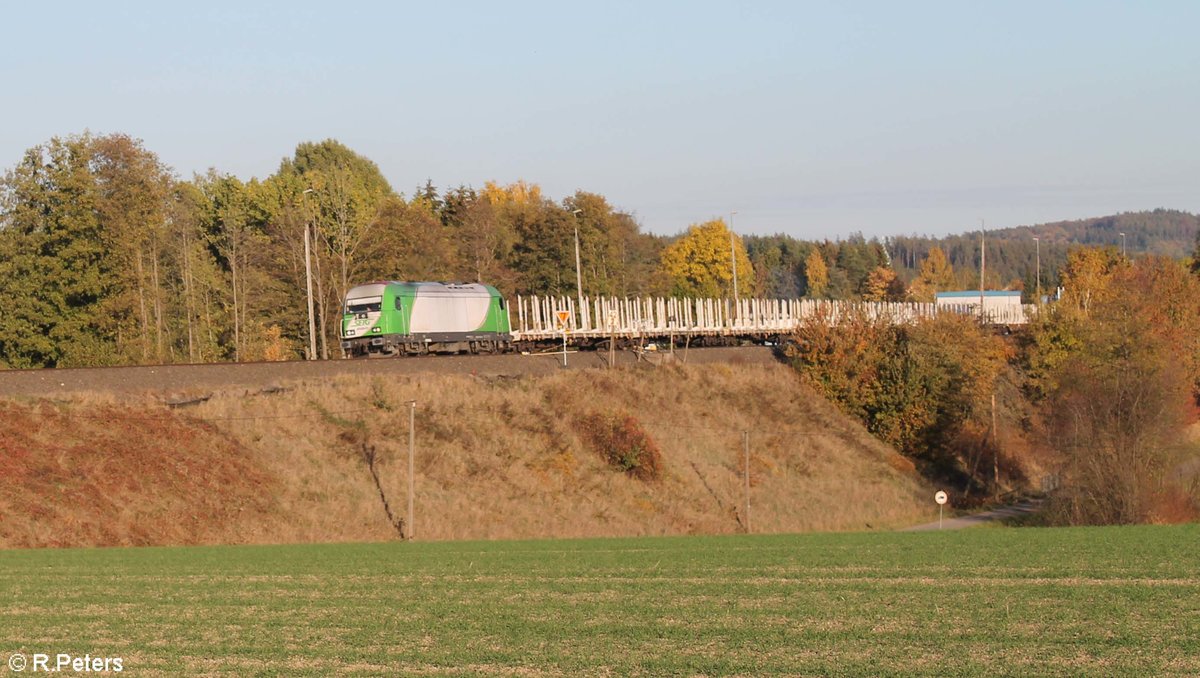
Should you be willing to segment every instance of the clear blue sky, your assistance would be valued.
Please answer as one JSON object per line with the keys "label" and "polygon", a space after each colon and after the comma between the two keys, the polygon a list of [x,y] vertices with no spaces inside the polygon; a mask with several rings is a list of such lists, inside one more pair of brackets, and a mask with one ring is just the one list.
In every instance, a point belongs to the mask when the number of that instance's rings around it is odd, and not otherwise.
{"label": "clear blue sky", "polygon": [[816,237],[954,232],[976,228],[983,217],[990,228],[1161,207],[1200,210],[1200,2],[734,2],[226,3],[113,2],[99,3],[6,3],[0,34],[0,167],[11,168],[25,149],[61,134],[123,132],[139,138],[184,178],[211,167],[246,178],[268,176],[299,142],[334,137],[377,162],[397,190],[408,194],[428,178],[440,187],[526,178],[557,200],[581,188],[603,194],[653,232],[668,234],[735,209],[738,231]]}

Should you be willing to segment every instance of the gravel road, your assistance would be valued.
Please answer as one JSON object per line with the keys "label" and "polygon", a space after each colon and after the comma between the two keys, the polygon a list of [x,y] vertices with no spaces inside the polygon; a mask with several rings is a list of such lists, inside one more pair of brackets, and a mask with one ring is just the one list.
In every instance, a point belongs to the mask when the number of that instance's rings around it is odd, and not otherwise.
{"label": "gravel road", "polygon": [[941,523],[937,521],[907,528],[902,531],[933,531],[941,529],[951,530],[960,529],[981,525],[989,522],[1028,515],[1035,512],[1040,508],[1041,501],[1031,500],[983,512],[966,516],[944,519]]}

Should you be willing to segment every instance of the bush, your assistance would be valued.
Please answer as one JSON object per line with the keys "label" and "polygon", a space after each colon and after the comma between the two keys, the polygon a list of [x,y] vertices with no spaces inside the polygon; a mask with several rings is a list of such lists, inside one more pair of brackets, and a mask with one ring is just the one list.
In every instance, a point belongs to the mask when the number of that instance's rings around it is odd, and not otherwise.
{"label": "bush", "polygon": [[1009,350],[1004,341],[970,317],[947,313],[906,325],[883,317],[871,317],[860,309],[835,319],[818,318],[801,326],[787,352],[790,363],[808,384],[860,420],[877,438],[944,475],[959,467],[970,467],[966,459],[961,459],[964,440],[977,430],[986,430],[990,399],[1007,364]]}
{"label": "bush", "polygon": [[580,418],[578,425],[581,436],[609,465],[639,480],[648,481],[659,480],[662,470],[662,455],[660,449],[636,418],[629,414],[608,415],[592,413]]}

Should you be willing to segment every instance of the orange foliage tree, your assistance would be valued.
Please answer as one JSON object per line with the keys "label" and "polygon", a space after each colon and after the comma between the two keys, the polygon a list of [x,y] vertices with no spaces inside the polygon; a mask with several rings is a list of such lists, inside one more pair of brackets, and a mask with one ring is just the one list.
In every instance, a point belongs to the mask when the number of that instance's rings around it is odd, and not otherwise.
{"label": "orange foliage tree", "polygon": [[970,472],[961,445],[957,444],[965,432],[984,418],[993,392],[1010,356],[1007,343],[969,318],[948,313],[907,325],[860,313],[845,314],[834,322],[819,317],[801,327],[788,351],[790,361],[808,383],[862,421],[872,433],[916,460],[926,463],[934,473],[952,475]]}
{"label": "orange foliage tree", "polygon": [[1044,400],[1046,443],[1061,456],[1063,488],[1054,498],[1054,516],[1061,522],[1076,524],[1135,523],[1162,519],[1162,506],[1193,502],[1196,488],[1180,485],[1178,472],[1186,456],[1185,428],[1194,418],[1195,397],[1200,391],[1200,282],[1181,262],[1148,256],[1131,265],[1104,252],[1095,250],[1071,258],[1077,266],[1063,277],[1069,284],[1065,303],[1032,328],[1032,339],[1028,348],[1033,396]]}

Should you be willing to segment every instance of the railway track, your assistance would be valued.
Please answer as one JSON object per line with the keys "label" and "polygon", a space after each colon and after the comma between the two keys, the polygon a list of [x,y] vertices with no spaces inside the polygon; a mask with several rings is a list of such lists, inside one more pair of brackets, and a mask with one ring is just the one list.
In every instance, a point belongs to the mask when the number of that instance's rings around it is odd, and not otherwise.
{"label": "railway track", "polygon": [[[208,391],[234,389],[265,389],[299,381],[318,380],[341,376],[380,376],[428,373],[441,374],[471,374],[485,376],[550,374],[563,369],[561,352],[535,355],[454,355],[346,360],[225,363],[20,370],[0,370],[0,397],[56,397],[79,393],[147,394],[170,399]],[[760,346],[676,349],[674,360],[691,364],[718,363],[771,363],[777,361],[773,348]],[[608,353],[584,351],[567,354],[567,369],[595,369],[607,366]],[[668,354],[651,352],[640,355],[624,351],[616,353],[617,365],[658,365],[671,360]]]}

